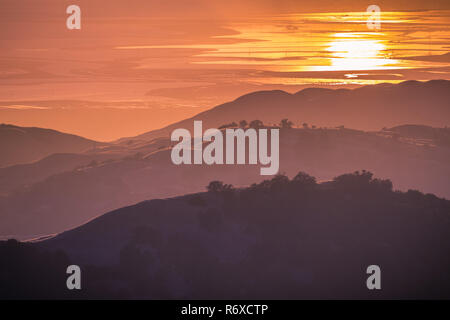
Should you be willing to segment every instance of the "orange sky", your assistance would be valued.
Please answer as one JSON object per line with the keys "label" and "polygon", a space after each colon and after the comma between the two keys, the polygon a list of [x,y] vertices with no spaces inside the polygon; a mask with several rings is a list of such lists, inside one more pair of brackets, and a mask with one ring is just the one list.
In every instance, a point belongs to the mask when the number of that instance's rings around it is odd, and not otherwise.
{"label": "orange sky", "polygon": [[[367,29],[365,10],[370,3],[363,1],[244,1],[175,1],[161,3],[157,1],[72,1],[44,0],[40,1],[2,0],[0,7],[0,122],[20,125],[48,127],[101,140],[111,140],[144,132],[182,119],[251,91],[267,89],[282,89],[293,92],[312,85],[334,87],[409,80],[449,79],[450,63],[450,1],[376,1],[382,10],[381,31]],[[79,4],[82,12],[82,30],[67,30],[65,8],[71,4]]]}

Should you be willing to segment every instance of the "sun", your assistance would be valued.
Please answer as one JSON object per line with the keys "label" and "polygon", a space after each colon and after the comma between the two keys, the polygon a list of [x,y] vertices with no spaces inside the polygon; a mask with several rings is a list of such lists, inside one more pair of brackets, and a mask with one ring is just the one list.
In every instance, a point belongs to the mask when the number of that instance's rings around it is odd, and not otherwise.
{"label": "sun", "polygon": [[382,40],[364,38],[364,35],[360,34],[343,34],[336,34],[337,39],[330,42],[326,50],[330,55],[330,65],[324,67],[327,71],[362,70],[367,70],[388,69],[390,64],[391,66],[396,62],[386,57],[386,46]]}

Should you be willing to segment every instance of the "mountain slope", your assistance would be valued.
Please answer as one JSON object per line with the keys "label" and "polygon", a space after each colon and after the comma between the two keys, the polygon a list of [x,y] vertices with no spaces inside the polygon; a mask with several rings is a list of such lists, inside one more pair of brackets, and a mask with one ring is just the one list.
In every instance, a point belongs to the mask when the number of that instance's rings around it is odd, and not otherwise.
{"label": "mountain slope", "polygon": [[51,176],[65,172],[74,170],[81,167],[85,167],[95,165],[97,162],[110,161],[121,155],[106,153],[82,153],[78,154],[68,153],[54,153],[38,161],[31,163],[15,165],[7,167],[0,168],[0,196],[7,196],[16,190],[30,186]]}
{"label": "mountain slope", "polygon": [[403,125],[401,126],[397,126],[393,128],[389,129],[389,131],[396,133],[404,137],[414,139],[422,139],[425,141],[433,141],[439,145],[450,147],[450,128],[436,128],[428,126],[420,125]]}
{"label": "mountain slope", "polygon": [[[158,144],[151,143],[150,152],[98,163],[56,174],[34,184],[20,189],[6,197],[0,197],[0,235],[9,235],[22,239],[61,231],[81,224],[105,212],[147,199],[161,198],[202,191],[211,180],[220,180],[238,186],[244,186],[263,179],[259,172],[260,165],[185,165],[177,166],[172,163],[170,157],[171,149],[156,147],[169,144],[159,139]],[[291,176],[300,170],[309,172],[321,180],[329,180],[342,173],[360,169],[367,169],[384,178],[391,178],[396,188],[401,190],[416,189],[450,198],[450,147],[433,145],[432,141],[425,144],[400,136],[392,136],[390,132],[367,132],[345,129],[281,129],[280,134],[280,171]]]}
{"label": "mountain slope", "polygon": [[193,117],[176,123],[161,129],[148,132],[132,138],[125,138],[118,140],[122,143],[131,139],[138,140],[150,140],[157,137],[169,137],[172,131],[177,128],[185,128],[192,130],[193,120],[202,120],[205,128],[218,127],[223,124],[244,119],[248,121],[258,119],[266,123],[277,123],[284,118],[288,118],[296,124],[300,125],[305,122],[319,126],[334,127],[342,125],[355,129],[366,130],[379,130],[384,127],[391,127],[408,123],[418,123],[438,127],[449,125],[450,109],[448,102],[450,98],[450,81],[444,80],[433,80],[426,82],[408,81],[398,84],[388,84],[370,85],[351,90],[339,89],[308,88],[292,94],[280,90],[255,92],[243,96],[231,102],[225,103],[203,112]]}
{"label": "mountain slope", "polygon": [[31,127],[22,127],[5,124],[0,124],[0,167],[4,167],[12,165],[33,162],[54,153],[76,153],[85,151],[94,147],[104,145],[95,141],[83,138],[75,135],[63,133],[55,130]]}
{"label": "mountain slope", "polygon": [[[63,233],[51,239],[36,243],[37,248],[50,251],[61,250],[75,264],[80,265],[86,274],[84,292],[87,297],[109,297],[117,295],[130,298],[248,299],[341,298],[450,298],[449,256],[450,244],[450,201],[412,191],[405,193],[393,192],[391,181],[374,179],[369,172],[342,175],[327,183],[316,184],[314,178],[302,173],[290,181],[282,175],[249,188],[234,190],[222,190],[218,188],[206,193],[193,194],[171,199],[147,201],[110,212],[78,228]],[[382,290],[378,292],[367,290],[365,283],[367,277],[366,268],[372,264],[380,265],[382,272]]]}

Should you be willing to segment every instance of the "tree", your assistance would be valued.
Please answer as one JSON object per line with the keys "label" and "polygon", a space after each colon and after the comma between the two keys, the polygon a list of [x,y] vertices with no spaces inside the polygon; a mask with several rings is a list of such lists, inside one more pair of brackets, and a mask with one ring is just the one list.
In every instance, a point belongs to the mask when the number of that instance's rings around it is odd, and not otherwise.
{"label": "tree", "polygon": [[254,120],[250,122],[249,127],[254,129],[258,129],[264,126],[263,122],[260,120]]}
{"label": "tree", "polygon": [[269,180],[264,180],[258,184],[252,184],[250,188],[252,190],[274,190],[278,189],[278,190],[289,185],[289,178],[284,174],[280,173],[276,175],[271,179]]}
{"label": "tree", "polygon": [[211,181],[207,187],[208,192],[218,193],[221,192],[231,191],[233,190],[233,186],[230,184],[225,184],[221,181],[214,180],[216,181]]}
{"label": "tree", "polygon": [[234,122],[231,123],[222,125],[217,129],[223,129],[233,127],[237,127],[237,124]]}
{"label": "tree", "polygon": [[357,171],[351,174],[344,174],[334,178],[334,182],[341,188],[347,190],[353,190],[361,192],[368,189],[387,192],[385,191],[391,192],[393,188],[392,182],[390,180],[376,179],[373,178],[373,173],[369,171],[363,170],[361,171],[363,172]]}
{"label": "tree", "polygon": [[283,119],[282,119],[280,123],[280,127],[283,129],[288,129],[292,128],[293,122],[288,120],[287,118]]}
{"label": "tree", "polygon": [[246,120],[241,120],[239,123],[239,127],[242,128],[246,128],[248,124]]}
{"label": "tree", "polygon": [[270,188],[273,189],[279,189],[285,187],[287,187],[289,183],[289,179],[285,174],[281,173],[276,175],[270,181]]}
{"label": "tree", "polygon": [[307,187],[316,185],[316,181],[315,177],[311,176],[306,173],[302,172],[299,172],[292,180],[293,184],[298,185],[305,186]]}

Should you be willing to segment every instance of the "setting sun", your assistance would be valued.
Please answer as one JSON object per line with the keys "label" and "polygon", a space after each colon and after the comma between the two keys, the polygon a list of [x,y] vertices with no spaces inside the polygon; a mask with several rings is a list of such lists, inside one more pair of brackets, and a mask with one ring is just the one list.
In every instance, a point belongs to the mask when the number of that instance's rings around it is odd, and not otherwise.
{"label": "setting sun", "polygon": [[344,37],[331,42],[329,46],[326,50],[331,53],[330,66],[319,67],[315,70],[343,71],[344,70],[366,70],[387,69],[395,64],[396,60],[389,59],[386,52],[386,47],[381,40],[377,40],[362,38],[363,35],[357,34],[345,34]]}

